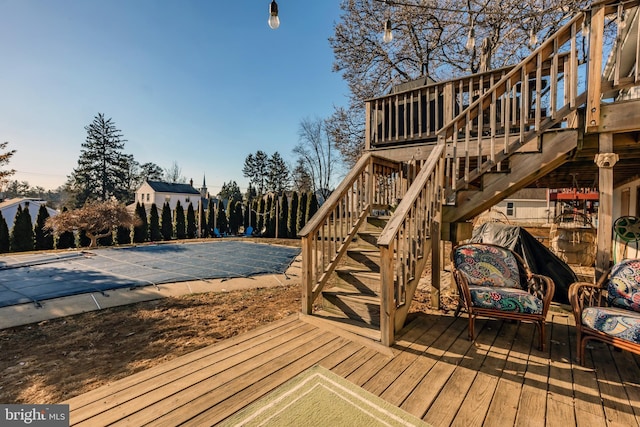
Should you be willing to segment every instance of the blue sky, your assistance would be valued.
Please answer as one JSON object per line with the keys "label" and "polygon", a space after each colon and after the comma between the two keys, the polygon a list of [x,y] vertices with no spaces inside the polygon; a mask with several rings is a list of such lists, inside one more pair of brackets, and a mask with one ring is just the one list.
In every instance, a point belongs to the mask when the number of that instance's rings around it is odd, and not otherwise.
{"label": "blue sky", "polygon": [[9,141],[9,148],[18,150],[8,166],[18,171],[12,178],[51,189],[63,184],[76,165],[86,134],[85,128],[99,112],[112,119],[127,140],[124,151],[141,163],[153,162],[166,169],[176,161],[185,177],[200,185],[204,173],[211,193],[217,193],[223,183],[234,179],[244,191],[247,181],[242,175],[242,165],[247,155],[261,149],[269,154],[278,151],[288,162],[293,162],[292,148],[298,143],[298,125],[303,118],[329,117],[335,105],[347,105],[348,88],[340,75],[331,71],[334,56],[327,40],[340,16],[339,0],[305,1],[279,0],[281,27],[274,31],[267,26],[269,0],[107,0],[0,0],[0,141]]}

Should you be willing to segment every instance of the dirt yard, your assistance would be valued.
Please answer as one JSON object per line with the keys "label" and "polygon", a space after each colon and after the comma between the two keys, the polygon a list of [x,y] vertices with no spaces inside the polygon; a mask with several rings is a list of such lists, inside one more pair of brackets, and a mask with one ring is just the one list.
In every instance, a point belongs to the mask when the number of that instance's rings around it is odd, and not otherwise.
{"label": "dirt yard", "polygon": [[[145,302],[51,320],[29,325],[0,330],[0,403],[27,403],[40,404],[57,403],[132,374],[279,319],[292,315],[301,309],[300,288],[298,284],[279,287],[215,293],[198,294]],[[429,293],[421,289],[413,300],[412,311],[427,311],[429,307]]]}

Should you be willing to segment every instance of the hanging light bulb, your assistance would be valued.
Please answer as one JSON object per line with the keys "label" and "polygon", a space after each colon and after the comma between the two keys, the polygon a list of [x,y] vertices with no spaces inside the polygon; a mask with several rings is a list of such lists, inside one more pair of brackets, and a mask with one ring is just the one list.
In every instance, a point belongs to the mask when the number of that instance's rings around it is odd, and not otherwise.
{"label": "hanging light bulb", "polygon": [[280,23],[278,15],[278,6],[275,0],[273,0],[270,5],[270,15],[268,20],[268,24],[270,28],[275,30],[279,27]]}
{"label": "hanging light bulb", "polygon": [[533,49],[537,43],[538,39],[537,40],[537,35],[533,30],[533,28],[532,27],[529,31],[529,45],[531,49]]}
{"label": "hanging light bulb", "polygon": [[393,39],[393,35],[392,31],[391,20],[387,19],[384,26],[384,31],[383,40],[386,44],[387,43],[391,42]]}
{"label": "hanging light bulb", "polygon": [[581,27],[582,36],[585,37],[585,38],[589,36],[590,28],[590,24],[585,18],[582,23],[582,29]]}
{"label": "hanging light bulb", "polygon": [[467,40],[465,46],[466,50],[470,52],[475,48],[475,43],[474,30],[473,26],[469,29]]}

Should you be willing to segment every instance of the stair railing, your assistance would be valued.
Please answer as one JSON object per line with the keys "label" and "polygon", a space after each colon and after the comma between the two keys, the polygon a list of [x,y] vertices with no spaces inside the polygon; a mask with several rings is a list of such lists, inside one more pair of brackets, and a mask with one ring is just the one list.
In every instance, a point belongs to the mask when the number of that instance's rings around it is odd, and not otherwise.
{"label": "stair railing", "polygon": [[417,279],[417,275],[421,274],[417,267],[420,260],[427,255],[426,246],[429,238],[435,234],[438,242],[440,237],[440,224],[442,212],[445,148],[444,144],[439,144],[433,149],[378,239],[377,243],[380,249],[381,258],[381,303],[380,318],[381,340],[384,345],[390,345],[394,342],[396,309],[406,303],[407,287],[410,281]]}
{"label": "stair railing", "polygon": [[[548,38],[533,52],[496,82],[491,81],[486,90],[480,86],[474,100],[451,121],[443,126],[438,132],[439,143],[447,143],[446,188],[448,196],[459,190],[468,188],[469,184],[491,169],[500,168],[503,161],[530,141],[534,140],[546,130],[553,127],[578,127],[575,111],[578,107],[587,103],[588,115],[598,113],[601,94],[601,68],[597,64],[602,64],[604,28],[604,16],[614,14],[613,19],[620,19],[625,9],[638,4],[637,0],[619,3],[609,1],[594,3],[593,8],[577,14],[555,33]],[[637,79],[637,73],[632,77],[618,78],[616,83],[629,85],[631,80]],[[601,20],[592,23],[592,14],[597,14]],[[590,79],[589,74],[598,76]]]}
{"label": "stair railing", "polygon": [[347,250],[356,233],[373,209],[394,205],[402,198],[407,186],[405,174],[401,163],[368,153],[365,153],[349,173],[300,232],[302,243],[302,271],[303,313],[312,314],[314,301],[317,299],[332,273]]}

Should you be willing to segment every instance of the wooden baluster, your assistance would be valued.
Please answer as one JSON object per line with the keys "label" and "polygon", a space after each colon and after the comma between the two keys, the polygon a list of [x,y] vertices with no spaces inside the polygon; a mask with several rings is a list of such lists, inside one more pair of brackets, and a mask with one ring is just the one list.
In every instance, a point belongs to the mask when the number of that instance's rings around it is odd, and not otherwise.
{"label": "wooden baluster", "polygon": [[[491,96],[490,119],[490,152],[489,154],[492,165],[495,165],[495,147],[496,133],[497,97],[497,93],[494,89]],[[494,87],[494,77],[493,72],[490,76],[490,87]]]}
{"label": "wooden baluster", "polygon": [[[540,131],[541,118],[542,112],[541,91],[542,81],[542,56],[539,52],[536,57],[537,61],[536,72],[536,79],[535,102],[535,111],[534,128],[536,132]],[[538,142],[541,143],[541,140]]]}
{"label": "wooden baluster", "polygon": [[558,39],[556,36],[553,41],[553,49],[551,65],[550,76],[550,116],[552,120],[555,120],[557,115],[558,89],[558,76],[559,72],[558,68],[559,64],[558,57]]}

